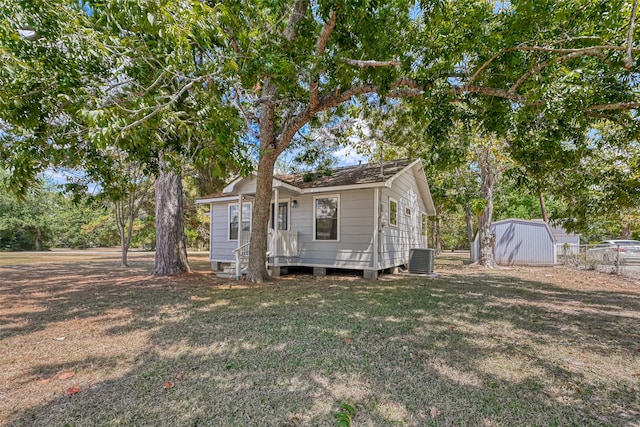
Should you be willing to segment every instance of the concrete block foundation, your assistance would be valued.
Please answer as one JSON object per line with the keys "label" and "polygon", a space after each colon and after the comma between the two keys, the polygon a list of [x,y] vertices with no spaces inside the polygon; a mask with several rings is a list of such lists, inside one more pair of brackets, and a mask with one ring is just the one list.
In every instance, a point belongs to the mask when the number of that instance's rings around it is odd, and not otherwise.
{"label": "concrete block foundation", "polygon": [[367,280],[377,280],[378,276],[378,271],[376,270],[363,270],[363,278]]}
{"label": "concrete block foundation", "polygon": [[314,267],[313,270],[313,275],[316,276],[326,276],[327,272],[325,267]]}

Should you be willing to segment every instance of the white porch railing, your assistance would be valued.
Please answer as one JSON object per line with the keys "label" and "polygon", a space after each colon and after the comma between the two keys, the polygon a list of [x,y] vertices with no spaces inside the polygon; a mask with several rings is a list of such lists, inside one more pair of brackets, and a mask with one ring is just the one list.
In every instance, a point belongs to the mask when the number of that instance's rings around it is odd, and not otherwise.
{"label": "white porch railing", "polygon": [[287,256],[289,257],[298,255],[298,231],[282,230],[269,230],[268,249],[272,256]]}
{"label": "white porch railing", "polygon": [[[298,232],[286,230],[269,230],[267,244],[268,242],[267,257],[274,256],[298,256]],[[242,273],[242,261],[248,259],[249,255],[250,237],[250,233],[242,233],[241,242],[240,246],[233,250],[235,257],[236,279],[240,280]]]}
{"label": "white porch railing", "polygon": [[240,249],[239,254],[242,257],[248,257],[249,255],[250,231],[242,232],[241,243],[239,248],[237,249]]}
{"label": "white porch railing", "polygon": [[[249,243],[248,241],[233,251],[235,255],[235,270],[236,280],[240,280],[242,275],[241,271],[242,267],[241,262],[243,257],[248,257]],[[243,255],[246,251],[247,255]],[[244,237],[242,240],[244,241]]]}

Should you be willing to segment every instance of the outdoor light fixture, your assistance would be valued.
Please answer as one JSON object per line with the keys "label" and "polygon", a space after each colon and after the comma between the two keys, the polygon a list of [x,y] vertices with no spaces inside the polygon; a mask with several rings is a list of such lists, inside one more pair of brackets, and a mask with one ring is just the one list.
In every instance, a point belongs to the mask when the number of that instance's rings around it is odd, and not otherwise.
{"label": "outdoor light fixture", "polygon": [[292,200],[291,204],[292,206],[292,208],[297,208],[298,204],[297,200]]}

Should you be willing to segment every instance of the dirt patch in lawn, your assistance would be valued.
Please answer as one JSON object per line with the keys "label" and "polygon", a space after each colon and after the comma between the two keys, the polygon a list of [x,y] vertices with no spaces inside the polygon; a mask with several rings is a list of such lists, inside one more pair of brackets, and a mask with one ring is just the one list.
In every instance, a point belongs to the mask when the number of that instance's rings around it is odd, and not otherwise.
{"label": "dirt patch in lawn", "polygon": [[637,425],[640,418],[640,283],[615,276],[560,268],[504,268],[488,271],[466,266],[456,258],[437,260],[438,278],[383,276],[377,283],[346,276],[286,276],[258,287],[218,278],[207,269],[206,254],[192,255],[195,273],[169,278],[151,278],[152,253],[133,256],[131,269],[118,268],[118,254],[56,254],[56,259],[41,257],[0,265],[0,402],[0,425],[261,425],[270,426],[333,425],[346,403],[355,409],[354,425],[496,425]]}

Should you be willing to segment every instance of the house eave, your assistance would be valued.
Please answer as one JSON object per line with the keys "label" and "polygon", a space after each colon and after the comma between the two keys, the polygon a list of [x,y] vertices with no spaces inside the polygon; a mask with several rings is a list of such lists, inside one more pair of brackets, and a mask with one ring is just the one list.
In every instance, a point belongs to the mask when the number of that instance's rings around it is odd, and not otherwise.
{"label": "house eave", "polygon": [[421,196],[425,204],[426,214],[429,216],[436,216],[437,214],[428,183],[424,170],[421,159],[417,159],[408,165],[385,182],[385,186],[391,188],[395,179],[410,170],[412,170],[416,179]]}
{"label": "house eave", "polygon": [[297,187],[287,183],[279,179],[274,177],[272,187],[273,185],[273,188],[279,187],[289,190],[298,194],[302,194],[303,190]]}
{"label": "house eave", "polygon": [[374,183],[360,184],[344,185],[340,186],[318,187],[305,188],[300,191],[301,194],[313,194],[331,192],[337,192],[342,191],[364,189],[384,187],[386,182],[376,182]]}
{"label": "house eave", "polygon": [[[250,182],[257,179],[257,174],[253,173],[248,177],[239,177],[227,185],[223,190],[224,193],[237,194],[237,187],[243,183]],[[299,194],[301,193],[301,189],[285,182],[276,177],[273,177],[272,182],[272,188],[284,188],[295,193]]]}
{"label": "house eave", "polygon": [[197,204],[206,204],[222,202],[231,201],[236,201],[238,200],[238,196],[233,195],[235,196],[226,196],[211,198],[202,199],[198,199],[194,202]]}

